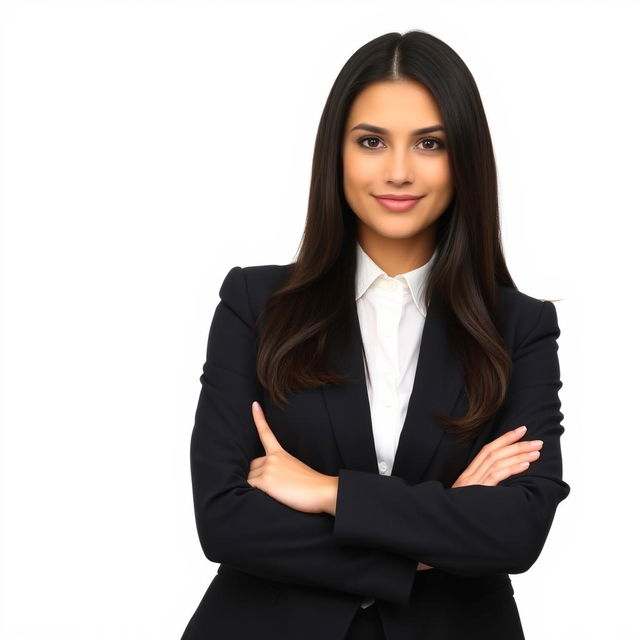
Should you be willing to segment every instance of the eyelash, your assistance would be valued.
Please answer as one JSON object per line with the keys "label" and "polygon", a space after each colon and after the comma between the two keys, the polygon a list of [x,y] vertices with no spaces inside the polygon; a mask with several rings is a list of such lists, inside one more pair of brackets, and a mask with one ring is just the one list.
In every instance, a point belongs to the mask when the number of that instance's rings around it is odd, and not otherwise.
{"label": "eyelash", "polygon": [[[427,151],[435,151],[440,150],[445,148],[444,142],[441,139],[433,137],[429,137],[427,138],[423,138],[417,143],[420,144],[428,140],[430,141],[434,141],[440,145],[440,149],[427,149],[423,148],[422,150]],[[362,144],[364,140],[382,140],[376,136],[363,136],[357,140],[359,146],[365,149],[374,151],[380,148],[369,147]]]}

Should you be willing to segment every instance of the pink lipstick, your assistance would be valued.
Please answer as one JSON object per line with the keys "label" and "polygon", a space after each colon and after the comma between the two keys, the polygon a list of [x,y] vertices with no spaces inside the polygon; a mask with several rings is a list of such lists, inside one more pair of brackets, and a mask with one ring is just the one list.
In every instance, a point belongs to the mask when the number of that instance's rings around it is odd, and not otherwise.
{"label": "pink lipstick", "polygon": [[380,204],[388,210],[396,212],[402,212],[407,211],[413,207],[423,196],[397,196],[389,194],[383,194],[380,196],[373,196]]}

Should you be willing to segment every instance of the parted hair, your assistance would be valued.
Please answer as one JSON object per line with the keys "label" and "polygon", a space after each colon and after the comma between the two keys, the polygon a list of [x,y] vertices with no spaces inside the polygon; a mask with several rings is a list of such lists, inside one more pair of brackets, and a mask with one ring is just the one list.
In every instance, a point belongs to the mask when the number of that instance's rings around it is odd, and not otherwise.
{"label": "parted hair", "polygon": [[463,417],[437,416],[442,427],[454,434],[458,442],[471,441],[502,405],[506,395],[512,364],[496,318],[496,284],[516,288],[506,266],[501,243],[496,165],[489,128],[477,85],[469,69],[455,51],[441,40],[419,29],[402,34],[394,32],[379,36],[358,49],[341,69],[330,91],[320,119],[315,142],[306,223],[295,261],[283,285],[271,296],[257,321],[264,323],[257,354],[257,378],[280,408],[289,395],[301,389],[345,382],[345,376],[328,368],[327,349],[331,339],[343,345],[349,340],[350,314],[354,307],[354,284],[356,264],[357,219],[346,200],[343,189],[342,138],[350,107],[356,96],[372,82],[411,79],[420,83],[432,94],[440,109],[447,135],[448,156],[454,188],[453,198],[437,222],[436,244],[437,248],[424,297],[439,294],[445,313],[450,349],[462,362],[469,409]]}

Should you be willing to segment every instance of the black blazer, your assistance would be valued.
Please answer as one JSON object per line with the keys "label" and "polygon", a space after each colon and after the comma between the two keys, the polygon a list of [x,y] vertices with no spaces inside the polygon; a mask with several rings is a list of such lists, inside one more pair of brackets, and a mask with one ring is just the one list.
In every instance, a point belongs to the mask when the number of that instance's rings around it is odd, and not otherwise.
{"label": "black blazer", "polygon": [[[355,299],[352,317],[353,340],[346,352],[333,349],[331,363],[352,375],[353,382],[296,392],[282,411],[273,404],[256,378],[256,345],[262,323],[254,329],[257,313],[285,279],[291,264],[231,268],[223,281],[210,331],[190,450],[196,526],[205,557],[221,566],[184,631],[182,640],[245,639],[339,640],[343,638],[364,597],[376,598],[388,640],[518,639],[524,637],[509,575],[528,571],[541,553],[558,505],[571,491],[562,479],[560,377],[556,338],[560,335],[555,305],[499,285],[499,321],[514,364],[508,395],[500,411],[471,445],[460,447],[432,418],[435,410],[459,417],[468,409],[461,364],[448,350],[441,304],[436,295],[431,300],[423,332],[415,380],[391,476],[379,475],[373,437]],[[336,515],[303,513],[284,505],[247,482],[250,460],[265,454],[250,410],[252,401],[260,401],[271,429],[286,450],[321,473],[339,476]],[[541,455],[528,469],[494,486],[450,487],[484,444],[524,423],[529,428],[522,440],[543,439]],[[417,572],[418,560],[435,568]]]}

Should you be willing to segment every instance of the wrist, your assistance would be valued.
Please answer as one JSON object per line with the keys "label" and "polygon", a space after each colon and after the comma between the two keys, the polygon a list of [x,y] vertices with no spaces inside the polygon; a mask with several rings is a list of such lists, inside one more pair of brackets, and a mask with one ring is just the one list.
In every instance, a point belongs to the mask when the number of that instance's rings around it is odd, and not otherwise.
{"label": "wrist", "polygon": [[327,474],[325,481],[325,493],[323,511],[324,512],[335,517],[337,500],[338,484],[339,479],[338,476],[328,476]]}

